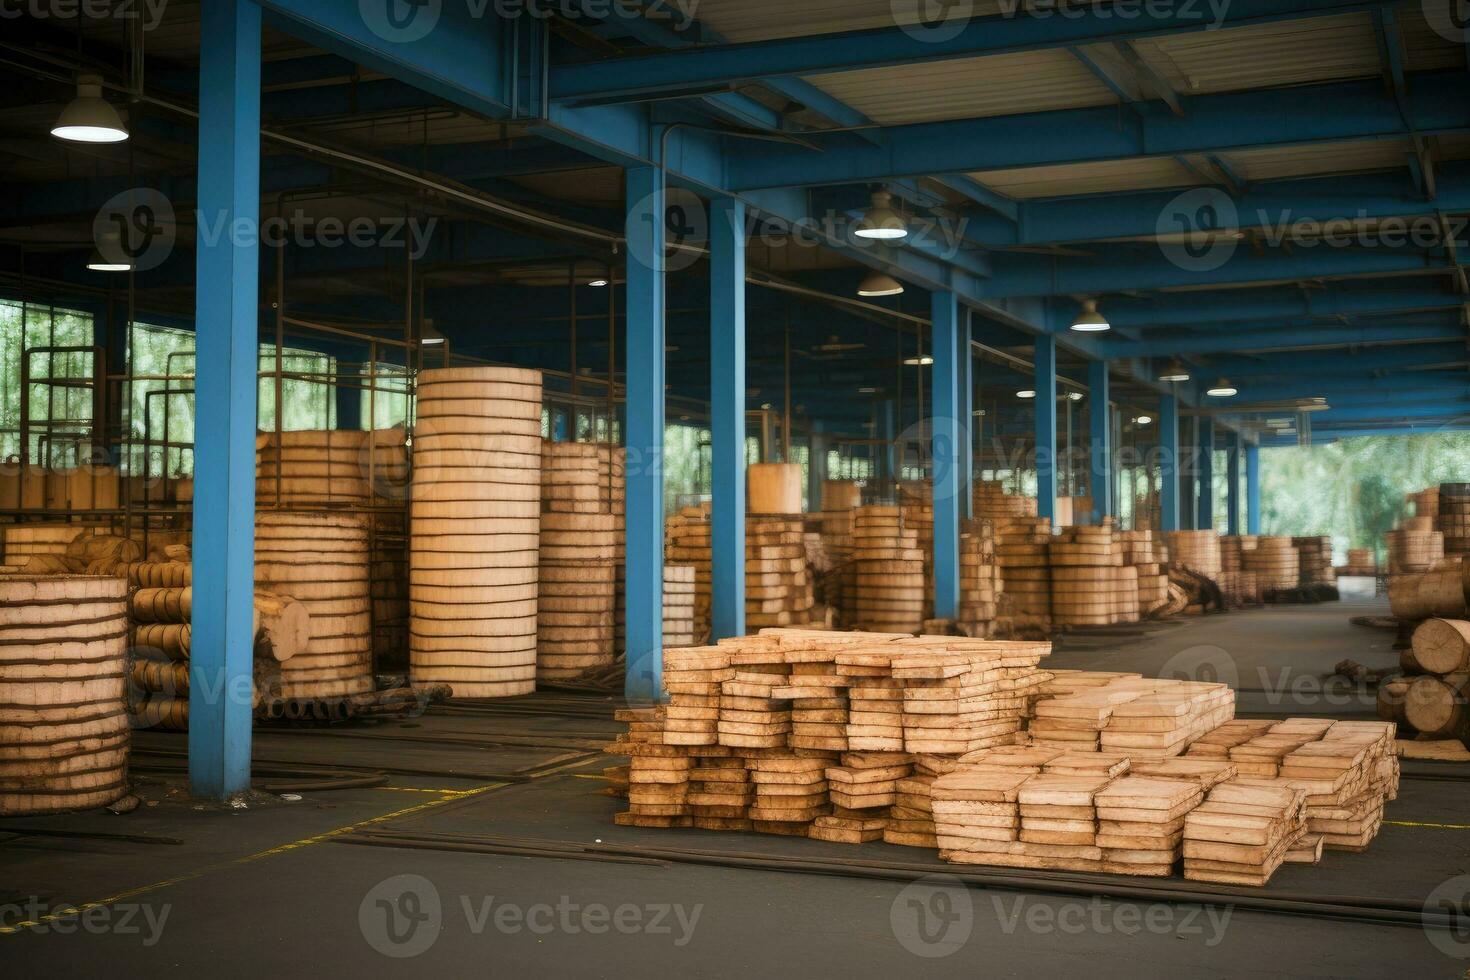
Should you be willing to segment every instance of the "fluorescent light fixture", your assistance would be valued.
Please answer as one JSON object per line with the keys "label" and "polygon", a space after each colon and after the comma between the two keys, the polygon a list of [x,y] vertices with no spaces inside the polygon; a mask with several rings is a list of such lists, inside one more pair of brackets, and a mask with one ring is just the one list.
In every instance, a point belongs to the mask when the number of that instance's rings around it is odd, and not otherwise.
{"label": "fluorescent light fixture", "polygon": [[594,279],[586,284],[591,287],[595,287],[599,288],[606,287],[610,284],[608,279]]}
{"label": "fluorescent light fixture", "polygon": [[426,318],[422,324],[420,342],[421,346],[432,346],[443,345],[446,341],[446,337],[435,328],[432,320]]}
{"label": "fluorescent light fixture", "polygon": [[934,362],[933,356],[923,355],[905,359],[903,363],[908,366],[931,366]]}
{"label": "fluorescent light fixture", "polygon": [[1189,371],[1180,360],[1175,359],[1158,376],[1158,380],[1162,382],[1187,382],[1191,376]]}
{"label": "fluorescent light fixture", "polygon": [[1144,426],[1150,425],[1153,421],[1152,417],[1147,415],[1139,415],[1134,421],[1137,425]]}
{"label": "fluorescent light fixture", "polygon": [[1016,397],[1022,399],[1034,399],[1036,396],[1036,390],[1028,389],[1016,391]]}
{"label": "fluorescent light fixture", "polygon": [[53,136],[66,141],[82,143],[114,143],[128,140],[129,133],[116,109],[102,97],[102,79],[100,75],[84,74],[78,76],[77,84],[78,94],[64,109],[51,130]]}
{"label": "fluorescent light fixture", "polygon": [[905,238],[909,233],[903,217],[891,207],[892,196],[889,192],[880,190],[873,193],[871,206],[855,228],[854,234],[858,237],[877,240],[893,240]]}
{"label": "fluorescent light fixture", "polygon": [[1071,401],[1076,402],[1081,401],[1084,396],[1082,392],[1076,391],[1067,392],[1066,398]]}
{"label": "fluorescent light fixture", "polygon": [[1108,320],[1099,312],[1097,301],[1093,299],[1089,299],[1083,302],[1082,309],[1071,326],[1071,330],[1079,332],[1104,332],[1110,330],[1111,326]]}
{"label": "fluorescent light fixture", "polygon": [[879,389],[876,387],[869,386],[859,387],[858,392],[861,394],[875,394]]}
{"label": "fluorescent light fixture", "polygon": [[1221,398],[1232,397],[1238,394],[1238,389],[1230,383],[1227,379],[1221,378],[1210,388],[1205,392],[1208,396]]}
{"label": "fluorescent light fixture", "polygon": [[875,297],[897,295],[904,293],[904,286],[897,280],[883,273],[873,272],[864,278],[858,288],[858,295],[866,297]]}

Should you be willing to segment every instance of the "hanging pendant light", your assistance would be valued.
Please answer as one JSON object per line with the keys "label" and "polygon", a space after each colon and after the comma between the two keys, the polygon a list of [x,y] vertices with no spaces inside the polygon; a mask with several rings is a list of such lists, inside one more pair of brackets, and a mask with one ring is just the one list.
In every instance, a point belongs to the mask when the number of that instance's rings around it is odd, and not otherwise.
{"label": "hanging pendant light", "polygon": [[114,143],[128,140],[129,133],[116,109],[102,97],[102,77],[94,74],[84,74],[77,77],[78,94],[64,109],[50,132],[53,136],[66,141],[82,143]]}
{"label": "hanging pendant light", "polygon": [[1232,397],[1238,394],[1238,389],[1226,379],[1221,378],[1210,388],[1205,392],[1208,396],[1221,398]]}
{"label": "hanging pendant light", "polygon": [[1089,299],[1084,302],[1081,310],[1071,326],[1071,330],[1078,332],[1104,332],[1111,329],[1111,323],[1099,312],[1097,301],[1093,299]]}
{"label": "hanging pendant light", "polygon": [[1031,389],[1024,389],[1016,392],[1016,397],[1020,399],[1034,399],[1036,396],[1036,391]]}
{"label": "hanging pendant light", "polygon": [[891,206],[892,196],[889,192],[880,190],[873,193],[871,205],[853,232],[857,237],[880,240],[892,240],[905,238],[909,233],[906,223],[901,215]]}
{"label": "hanging pendant light", "polygon": [[1162,382],[1187,382],[1191,376],[1189,371],[1181,361],[1176,359],[1171,361],[1168,367],[1158,375],[1158,380]]}
{"label": "hanging pendant light", "polygon": [[108,232],[103,235],[89,257],[86,268],[91,271],[110,273],[124,273],[132,271],[134,267],[132,259],[122,246],[120,234],[114,232]]}
{"label": "hanging pendant light", "polygon": [[866,297],[874,297],[900,295],[905,291],[902,283],[890,276],[877,272],[872,272],[864,278],[858,288],[858,295]]}

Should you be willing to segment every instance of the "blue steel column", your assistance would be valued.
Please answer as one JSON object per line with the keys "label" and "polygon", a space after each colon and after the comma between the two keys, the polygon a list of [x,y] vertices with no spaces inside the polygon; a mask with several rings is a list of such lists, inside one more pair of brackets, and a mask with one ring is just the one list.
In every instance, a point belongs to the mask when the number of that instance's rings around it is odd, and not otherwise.
{"label": "blue steel column", "polygon": [[1240,433],[1231,433],[1227,438],[1227,533],[1232,536],[1240,535],[1240,485],[1242,442]]}
{"label": "blue steel column", "polygon": [[[226,799],[249,788],[251,755],[254,559],[254,446],[256,427],[258,316],[258,246],[250,233],[233,242],[228,233],[236,221],[255,223],[259,217],[261,10],[252,0],[214,0],[201,6],[198,202],[201,215],[196,263],[196,433],[193,529],[195,555],[190,678],[189,772],[192,790],[196,795]],[[223,240],[206,242],[206,228],[227,229]]]}
{"label": "blue steel column", "polygon": [[1160,501],[1160,529],[1164,531],[1180,531],[1179,416],[1178,397],[1173,394],[1166,394],[1161,397],[1159,425]]}
{"label": "blue steel column", "polygon": [[737,200],[719,199],[711,203],[710,234],[711,306],[712,550],[712,640],[745,635],[745,513],[746,509],[745,412],[746,391],[745,204]]}
{"label": "blue steel column", "polygon": [[662,174],[654,167],[629,168],[626,177],[627,218],[626,301],[626,443],[628,454],[626,478],[626,661],[625,694],[629,701],[649,703],[661,699],[664,516],[662,463],[665,421],[664,263],[665,217]]}
{"label": "blue steel column", "polygon": [[1260,476],[1259,445],[1251,444],[1246,447],[1245,452],[1247,491],[1247,534],[1256,535],[1261,534],[1260,493]]}
{"label": "blue steel column", "polygon": [[934,617],[942,619],[957,619],[959,612],[960,588],[959,548],[962,494],[968,483],[968,430],[961,417],[965,400],[962,394],[968,387],[968,373],[960,364],[969,361],[968,328],[962,327],[955,293],[948,291],[935,291],[932,295],[932,340],[934,361],[932,375],[932,465],[934,525],[933,532],[935,599]]}
{"label": "blue steel column", "polygon": [[811,425],[811,434],[809,440],[807,483],[808,510],[814,512],[821,510],[821,496],[822,486],[827,478],[827,440],[823,424],[820,420],[812,420]]}
{"label": "blue steel column", "polygon": [[1036,456],[1039,516],[1055,521],[1057,484],[1057,413],[1056,338],[1048,335],[1037,338],[1035,342],[1034,383],[1035,396]]}
{"label": "blue steel column", "polygon": [[961,434],[964,441],[960,463],[961,488],[960,495],[962,517],[967,520],[973,519],[973,491],[975,447],[974,383],[975,375],[972,345],[973,335],[973,311],[966,307],[961,312],[962,321],[957,340],[961,411]]}
{"label": "blue steel column", "polygon": [[1213,467],[1215,447],[1214,424],[1212,418],[1207,416],[1199,419],[1198,456],[1198,520],[1196,526],[1198,530],[1213,530],[1215,525],[1214,516]]}
{"label": "blue steel column", "polygon": [[1107,360],[1089,362],[1090,410],[1090,490],[1092,497],[1095,523],[1101,523],[1103,518],[1115,515],[1111,412],[1110,397],[1110,380]]}

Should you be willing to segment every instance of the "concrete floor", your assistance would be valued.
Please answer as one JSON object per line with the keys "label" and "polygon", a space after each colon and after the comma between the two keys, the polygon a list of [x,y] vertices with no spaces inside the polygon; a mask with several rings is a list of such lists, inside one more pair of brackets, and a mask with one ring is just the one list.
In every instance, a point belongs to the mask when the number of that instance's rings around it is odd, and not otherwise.
{"label": "concrete floor", "polygon": [[[1207,906],[1059,895],[1044,883],[1011,890],[955,887],[931,852],[879,844],[852,847],[771,836],[621,829],[610,822],[620,803],[599,793],[595,774],[610,761],[593,751],[615,728],[597,699],[540,696],[527,704],[440,711],[418,721],[363,729],[261,733],[256,764],[277,774],[309,764],[392,771],[386,787],[301,792],[298,802],[265,796],[244,811],[204,807],[180,795],[175,774],[182,737],[145,733],[137,740],[141,789],[150,804],[125,817],[102,813],[0,821],[0,923],[35,922],[0,935],[0,960],[9,976],[41,976],[101,972],[127,977],[180,969],[224,977],[334,973],[623,977],[675,972],[699,976],[899,976],[917,969],[934,976],[1112,976],[1349,977],[1462,976],[1470,962],[1470,945],[1449,933]],[[1346,624],[1348,615],[1378,611],[1371,603],[1251,611],[1192,620],[1130,637],[1073,636],[1054,655],[1054,665],[1182,674],[1234,669],[1244,688],[1274,689],[1282,678],[1318,678],[1343,656],[1379,667],[1393,662],[1390,635]],[[1470,871],[1470,782],[1406,778],[1383,833],[1366,855],[1330,853],[1319,867],[1284,867],[1264,893],[1369,896],[1420,905],[1436,887]],[[682,850],[671,859],[630,862],[386,847],[374,834],[494,837],[514,846],[623,845]],[[934,878],[907,881],[712,866],[700,852],[901,862],[933,869]],[[1347,716],[1370,711],[1355,694],[1334,710],[1337,693],[1293,679],[1285,696],[1244,694],[1241,709],[1284,716],[1311,712]],[[1464,766],[1409,769],[1470,777]],[[63,910],[94,904],[79,917]]]}

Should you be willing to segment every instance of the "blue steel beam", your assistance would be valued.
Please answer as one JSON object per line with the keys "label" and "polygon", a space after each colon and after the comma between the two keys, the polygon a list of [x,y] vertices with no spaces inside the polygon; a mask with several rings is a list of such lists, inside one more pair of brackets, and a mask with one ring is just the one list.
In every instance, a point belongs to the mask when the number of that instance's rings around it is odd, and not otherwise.
{"label": "blue steel beam", "polygon": [[935,591],[934,617],[941,619],[958,619],[960,606],[960,564],[961,502],[969,479],[969,420],[962,418],[962,403],[969,388],[968,369],[970,354],[968,319],[960,309],[955,295],[947,290],[931,293],[931,323],[933,351],[932,396],[933,568]]}
{"label": "blue steel beam", "polygon": [[1239,433],[1231,433],[1226,436],[1227,469],[1227,492],[1226,497],[1227,519],[1227,534],[1233,536],[1239,535],[1241,526],[1240,497],[1242,442]]}
{"label": "blue steel beam", "polygon": [[554,66],[551,72],[551,96],[558,100],[625,98],[634,99],[772,79],[1068,47],[1072,45],[1184,33],[1364,9],[1368,5],[1352,0],[1236,0],[1218,12],[1191,4],[1152,7],[1142,16],[1126,18],[1102,8],[1075,8],[1062,17],[1027,13],[1021,16],[971,19],[945,38],[940,32],[916,31],[910,26],[729,44],[708,45],[691,50]]}
{"label": "blue steel beam", "polygon": [[1393,377],[1419,378],[1424,370],[1452,366],[1466,366],[1470,361],[1470,351],[1463,342],[1442,344],[1411,344],[1400,347],[1382,347],[1342,353],[1322,351],[1273,353],[1268,357],[1230,356],[1209,358],[1208,367],[1237,381],[1261,380],[1273,378],[1310,379],[1317,382],[1365,381],[1380,373],[1396,372]]}
{"label": "blue steel beam", "polygon": [[1262,351],[1317,347],[1321,348],[1463,340],[1466,336],[1465,327],[1447,323],[1422,325],[1416,324],[1402,325],[1386,324],[1356,327],[1329,326],[1324,328],[1288,330],[1251,330],[1230,334],[1179,337],[1167,340],[1115,341],[1106,347],[1110,357],[1142,357],[1163,358],[1179,354],[1202,354],[1258,350]]}
{"label": "blue steel beam", "polygon": [[[1337,318],[1440,311],[1458,311],[1465,306],[1466,298],[1451,291],[1424,285],[1401,287],[1389,281],[1387,289],[1369,282],[1352,284],[1332,283],[1325,286],[1194,291],[1184,293],[1155,295],[1147,298],[1113,297],[1106,300],[1106,314],[1115,325],[1137,328],[1239,329],[1239,325],[1263,320],[1281,322],[1319,318]],[[1063,310],[1050,317],[1053,330],[1071,326]],[[1448,286],[1448,276],[1438,277]]]}
{"label": "blue steel beam", "polygon": [[1215,441],[1215,428],[1213,419],[1206,417],[1199,420],[1197,455],[1198,461],[1196,469],[1199,489],[1198,496],[1198,516],[1195,527],[1201,530],[1210,530],[1214,528],[1214,499],[1213,484]]}
{"label": "blue steel beam", "polygon": [[[891,178],[1148,157],[1166,157],[1223,150],[1404,136],[1408,133],[1396,102],[1376,80],[1289,87],[1193,97],[1185,117],[1141,105],[1142,116],[1119,118],[1116,107],[1086,108],[888,127],[878,130],[880,145],[841,136],[817,137],[823,153],[799,147],[734,148],[729,157],[729,186],[734,190],[872,181]],[[1462,132],[1470,128],[1470,104],[1456,95],[1469,81],[1464,71],[1415,75],[1410,111],[1414,130],[1426,134]]]}
{"label": "blue steel beam", "polygon": [[1179,464],[1180,460],[1179,441],[1179,401],[1175,394],[1163,394],[1160,400],[1160,411],[1158,424],[1160,479],[1160,529],[1164,531],[1176,531],[1181,529],[1180,487]]}
{"label": "blue steel beam", "polygon": [[662,700],[664,503],[663,454],[665,427],[665,215],[663,178],[657,167],[630,168],[626,176],[627,223],[626,348],[626,556],[626,662],[625,695],[630,702],[649,704]]}
{"label": "blue steel beam", "polygon": [[1389,421],[1399,419],[1453,419],[1459,421],[1470,419],[1470,396],[1432,400],[1416,403],[1384,405],[1374,404],[1356,407],[1336,408],[1313,414],[1314,425],[1320,417],[1323,422],[1344,422]]}
{"label": "blue steel beam", "polygon": [[1115,516],[1112,440],[1112,416],[1109,368],[1107,360],[1089,362],[1089,383],[1090,475],[1089,486],[1093,504],[1094,522],[1100,524],[1103,518]]}
{"label": "blue steel beam", "polygon": [[1037,337],[1034,344],[1035,444],[1039,516],[1054,521],[1056,517],[1056,500],[1058,488],[1057,417],[1056,338],[1052,336]]}
{"label": "blue steel beam", "polygon": [[[203,559],[195,563],[190,674],[189,776],[195,795],[224,800],[250,789],[254,628],[254,447],[256,423],[259,249],[252,238],[209,245],[201,228],[197,260],[196,321],[198,325],[196,368],[197,406],[193,529],[195,553]],[[201,11],[199,150],[199,203],[203,213],[224,220],[224,227],[257,221],[259,213],[261,10],[249,0],[212,0]]]}
{"label": "blue steel beam", "polygon": [[712,641],[745,635],[745,533],[746,327],[746,216],[743,202],[721,197],[710,203],[710,357],[712,510]]}

